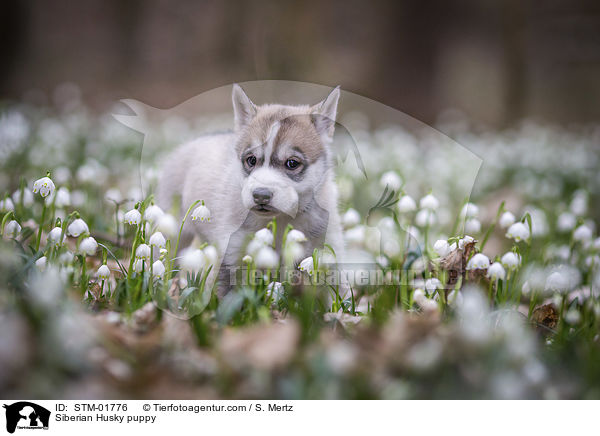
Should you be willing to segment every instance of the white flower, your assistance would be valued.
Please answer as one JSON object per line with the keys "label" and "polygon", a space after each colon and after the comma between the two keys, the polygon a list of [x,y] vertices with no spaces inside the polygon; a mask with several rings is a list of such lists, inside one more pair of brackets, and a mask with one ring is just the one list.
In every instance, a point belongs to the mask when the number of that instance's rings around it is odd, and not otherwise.
{"label": "white flower", "polygon": [[162,278],[165,272],[165,267],[162,261],[158,260],[153,263],[152,268],[152,272],[154,277],[158,277]]}
{"label": "white flower", "polygon": [[347,230],[344,234],[344,239],[350,244],[360,245],[364,242],[366,235],[366,230],[364,226],[360,225]]}
{"label": "white flower", "polygon": [[163,217],[164,213],[164,212],[159,206],[155,205],[151,205],[145,210],[144,215],[144,219],[152,223],[156,223]]}
{"label": "white flower", "polygon": [[256,232],[254,238],[255,240],[260,242],[265,245],[272,245],[273,243],[273,236],[272,231],[266,228],[263,228]]}
{"label": "white flower", "polygon": [[11,199],[7,197],[7,198],[0,200],[0,211],[13,211],[14,209],[14,205]]}
{"label": "white flower", "polygon": [[348,227],[353,227],[359,224],[360,222],[360,216],[358,212],[354,209],[351,208],[346,211],[342,217],[342,222],[344,226],[345,227],[350,228]]}
{"label": "white flower", "polygon": [[439,203],[438,199],[431,194],[429,194],[420,199],[420,207],[423,208],[433,210],[437,209],[439,207]]}
{"label": "white flower", "polygon": [[449,245],[447,240],[443,239],[440,239],[435,242],[433,246],[434,250],[438,255],[438,256],[443,257],[450,253],[450,245]]}
{"label": "white flower", "polygon": [[82,240],[79,246],[79,250],[81,254],[92,255],[96,252],[98,245],[96,241],[93,237],[87,237]]}
{"label": "white flower", "polygon": [[272,282],[267,286],[266,295],[268,296],[272,296],[274,301],[275,302],[276,302],[283,296],[284,290],[282,283],[278,282]]}
{"label": "white flower", "polygon": [[4,228],[4,234],[10,238],[16,238],[19,233],[21,233],[21,225],[17,222],[14,220],[10,220],[6,225]]}
{"label": "white flower", "polygon": [[145,266],[145,264],[144,260],[140,258],[140,259],[135,260],[133,266],[133,270],[138,273],[142,272]]}
{"label": "white flower", "polygon": [[247,264],[252,263],[253,259],[250,255],[246,255],[242,258],[242,262]]}
{"label": "white flower", "polygon": [[70,236],[75,237],[77,237],[83,234],[88,233],[89,233],[89,229],[85,221],[80,218],[76,218],[67,228],[67,232]]}
{"label": "white flower", "polygon": [[567,275],[562,273],[558,271],[555,271],[548,276],[546,280],[545,287],[545,291],[554,292],[563,292],[568,291],[570,287],[569,284],[569,279]]}
{"label": "white flower", "polygon": [[160,249],[160,248],[164,248],[166,244],[166,240],[161,232],[155,232],[149,239],[149,244]]}
{"label": "white flower", "polygon": [[560,214],[557,220],[557,226],[559,231],[565,232],[570,231],[575,227],[576,223],[576,219],[575,215],[569,212],[565,212]]}
{"label": "white flower", "polygon": [[466,269],[469,270],[486,269],[490,266],[490,262],[489,258],[485,255],[481,253],[477,253],[470,259],[467,265]]}
{"label": "white flower", "polygon": [[286,242],[288,241],[293,243],[294,242],[303,242],[307,241],[307,239],[304,233],[298,230],[294,229],[293,229],[288,232]]}
{"label": "white flower", "polygon": [[422,209],[416,214],[415,221],[416,225],[421,227],[432,226],[436,223],[436,216],[432,209]]}
{"label": "white flower", "polygon": [[202,222],[209,222],[211,219],[211,214],[210,210],[206,207],[203,201],[202,201],[200,206],[196,207],[192,213],[191,217],[193,221],[198,220]]}
{"label": "white flower", "polygon": [[586,192],[581,190],[576,192],[570,204],[570,210],[577,216],[582,216],[586,214],[588,209],[588,196]]}
{"label": "white flower", "polygon": [[396,172],[392,171],[388,171],[381,176],[380,181],[380,185],[385,188],[387,186],[394,191],[398,191],[402,185],[402,180]]}
{"label": "white flower", "polygon": [[497,262],[495,262],[490,266],[489,267],[487,273],[487,277],[493,280],[504,280],[506,276],[506,273],[504,268],[501,263]]}
{"label": "white flower", "polygon": [[517,268],[520,264],[521,263],[521,259],[519,255],[513,252],[507,252],[502,256],[501,261],[504,266],[510,270],[513,269]]}
{"label": "white flower", "polygon": [[438,289],[442,287],[442,285],[439,279],[435,278],[431,278],[425,281],[425,288],[430,295]]}
{"label": "white flower", "polygon": [[60,187],[53,196],[46,197],[46,204],[50,204],[54,203],[56,207],[61,208],[71,205],[71,200],[70,193],[66,187]]}
{"label": "white flower", "polygon": [[475,204],[468,202],[463,207],[461,211],[461,216],[463,216],[469,218],[475,217],[477,216],[479,212],[479,208]]}
{"label": "white flower", "polygon": [[137,258],[146,260],[150,258],[151,252],[151,247],[146,244],[141,244],[136,248],[135,257]]}
{"label": "white flower", "polygon": [[178,230],[177,222],[175,218],[171,215],[165,213],[158,221],[157,226],[157,230],[160,231],[169,238],[173,238],[177,234]]}
{"label": "white flower", "polygon": [[313,258],[314,257],[310,256],[301,261],[298,267],[299,270],[307,272],[310,275],[312,275],[314,270],[314,265]]}
{"label": "white flower", "polygon": [[528,227],[524,223],[520,222],[516,222],[509,227],[505,237],[513,239],[517,242],[529,240],[530,234]]}
{"label": "white flower", "polygon": [[49,233],[47,237],[47,243],[51,245],[62,245],[62,244],[66,238],[64,236],[62,241],[60,240],[62,233],[62,228],[60,227],[54,227]]}
{"label": "white flower", "polygon": [[120,203],[123,199],[121,192],[116,188],[112,188],[108,190],[107,190],[105,194],[105,199],[116,203]]}
{"label": "white flower", "polygon": [[592,238],[592,231],[587,225],[583,224],[576,228],[574,232],[573,233],[573,239],[577,241],[586,242],[591,240]]}
{"label": "white flower", "polygon": [[279,262],[279,257],[277,253],[269,246],[265,246],[260,249],[256,255],[255,262],[257,268],[272,269],[277,267]]}
{"label": "white flower", "polygon": [[413,301],[422,306],[422,304],[427,298],[423,289],[418,288],[416,289],[415,289],[412,295],[413,297]]}
{"label": "white flower", "polygon": [[507,228],[512,225],[515,222],[516,218],[511,212],[507,211],[500,216],[499,223],[501,228]]}
{"label": "white flower", "polygon": [[180,260],[180,265],[182,270],[190,272],[196,274],[205,266],[206,260],[202,250],[190,248],[185,250]]}
{"label": "white flower", "polygon": [[70,252],[70,251],[66,251],[60,255],[58,261],[62,264],[69,264],[73,261],[74,257],[73,253]]}
{"label": "white flower", "polygon": [[207,245],[203,250],[203,253],[207,261],[208,265],[214,265],[217,263],[218,257],[218,253],[217,248],[211,245]]}
{"label": "white flower", "polygon": [[[22,201],[23,206],[29,207],[29,206],[33,205],[34,201],[34,196],[32,192],[24,188],[23,193],[23,203]],[[12,195],[12,199],[14,203],[19,204],[21,203],[21,191],[20,189],[15,191]]]}
{"label": "white flower", "polygon": [[52,195],[55,189],[55,186],[52,180],[48,177],[44,177],[39,179],[34,182],[33,189],[33,193],[38,193],[44,198],[48,196],[48,195]]}
{"label": "white flower", "polygon": [[41,256],[35,263],[36,267],[41,271],[44,271],[46,267],[47,264],[47,260],[46,256]]}
{"label": "white flower", "polygon": [[468,235],[465,235],[463,238],[459,239],[458,244],[458,248],[461,250],[463,250],[465,246],[466,245],[475,242],[475,239],[472,237]]}
{"label": "white flower", "polygon": [[471,218],[466,221],[465,226],[465,232],[468,233],[479,233],[481,230],[481,222],[476,218]]}
{"label": "white flower", "polygon": [[415,201],[412,197],[408,195],[403,195],[399,200],[397,206],[398,211],[401,213],[405,213],[415,211],[417,207]]}
{"label": "white flower", "polygon": [[598,238],[596,238],[593,243],[593,248],[597,250],[600,250],[600,237]]}
{"label": "white flower", "polygon": [[573,325],[579,323],[581,316],[580,312],[575,307],[571,307],[567,312],[565,316],[565,321],[568,323]]}
{"label": "white flower", "polygon": [[125,213],[123,220],[126,223],[132,225],[139,225],[141,221],[142,217],[140,212],[136,209],[133,209]]}
{"label": "white flower", "polygon": [[107,265],[104,264],[99,267],[97,271],[97,275],[100,280],[106,280],[110,278],[110,270]]}

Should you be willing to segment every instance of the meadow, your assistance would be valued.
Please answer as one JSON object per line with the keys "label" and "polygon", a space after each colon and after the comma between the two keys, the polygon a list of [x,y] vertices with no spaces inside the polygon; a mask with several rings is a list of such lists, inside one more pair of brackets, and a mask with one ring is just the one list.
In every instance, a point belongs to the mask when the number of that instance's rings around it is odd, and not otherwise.
{"label": "meadow", "polygon": [[[276,220],[249,240],[238,287],[220,299],[206,280],[217,258],[217,248],[200,240],[184,250],[179,245],[183,222],[157,205],[139,180],[155,180],[163,154],[152,150],[153,167],[140,166],[142,137],[105,114],[92,114],[71,87],[58,91],[54,104],[3,103],[0,116],[0,279],[0,389],[6,398],[176,398],[387,399],[494,398],[587,399],[600,397],[600,241],[597,230],[600,178],[598,167],[599,126],[553,126],[524,121],[517,127],[501,131],[484,130],[453,114],[437,126],[482,161],[474,178],[459,155],[436,152],[426,144],[432,137],[404,130],[401,126],[362,127],[359,141],[369,149],[362,154],[368,178],[352,163],[340,162],[337,173],[345,241],[352,260],[352,291],[342,296],[339,284],[325,280],[337,256],[327,245],[303,260],[298,258],[305,235],[295,229],[278,227]],[[211,219],[209,204],[198,198],[184,218],[186,225],[201,226]],[[171,133],[191,130],[184,120],[171,119],[164,129],[167,143]],[[273,250],[275,237],[284,235],[282,258]],[[362,123],[355,114],[347,123]]]}

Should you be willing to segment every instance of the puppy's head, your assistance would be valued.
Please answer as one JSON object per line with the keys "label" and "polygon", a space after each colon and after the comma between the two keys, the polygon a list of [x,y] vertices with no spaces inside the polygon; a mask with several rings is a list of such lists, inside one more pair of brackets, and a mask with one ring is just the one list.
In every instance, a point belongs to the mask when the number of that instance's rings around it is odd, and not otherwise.
{"label": "puppy's head", "polygon": [[332,141],[339,96],[339,87],[335,88],[325,100],[313,106],[255,105],[237,84],[233,88],[232,96],[234,112],[237,156],[243,177],[242,198],[244,206],[254,213],[263,216],[274,216],[280,213],[295,217],[298,211],[306,207],[312,199],[314,191],[323,183],[332,161],[328,144]]}

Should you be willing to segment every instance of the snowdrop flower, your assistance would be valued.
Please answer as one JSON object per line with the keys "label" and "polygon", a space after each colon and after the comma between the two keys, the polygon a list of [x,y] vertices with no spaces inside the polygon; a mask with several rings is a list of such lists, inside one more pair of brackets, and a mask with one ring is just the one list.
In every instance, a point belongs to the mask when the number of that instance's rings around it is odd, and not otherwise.
{"label": "snowdrop flower", "polygon": [[479,233],[481,230],[481,224],[479,220],[475,218],[471,218],[466,221],[465,226],[465,232],[470,233]]}
{"label": "snowdrop flower", "polygon": [[13,211],[14,209],[14,205],[11,199],[7,197],[7,198],[0,200],[0,211]]}
{"label": "snowdrop flower", "polygon": [[165,213],[158,221],[157,225],[157,229],[169,238],[173,238],[177,234],[178,230],[177,221],[172,215]]}
{"label": "snowdrop flower", "polygon": [[274,302],[276,302],[283,296],[284,290],[282,283],[278,282],[272,282],[267,286],[266,295],[268,296],[272,296],[274,300]]}
{"label": "snowdrop flower", "polygon": [[292,264],[303,257],[305,253],[304,249],[300,243],[296,242],[291,242],[286,244],[284,251],[284,258],[287,264]]}
{"label": "snowdrop flower", "polygon": [[83,234],[88,233],[89,233],[89,229],[85,221],[80,218],[76,218],[67,228],[67,232],[70,236],[74,237],[78,237]]}
{"label": "snowdrop flower", "polygon": [[[28,207],[34,204],[34,196],[32,192],[24,188],[23,193],[23,200],[22,202],[24,206]],[[12,195],[12,199],[14,203],[19,204],[21,203],[21,191],[20,189],[15,191]]]}
{"label": "snowdrop flower", "polygon": [[366,235],[366,230],[364,226],[360,225],[352,228],[348,230],[344,233],[344,239],[350,244],[360,245],[364,242]]}
{"label": "snowdrop flower", "polygon": [[354,209],[351,208],[346,211],[342,217],[342,222],[345,228],[346,227],[353,227],[359,224],[360,222],[360,216],[358,212]]}
{"label": "snowdrop flower", "polygon": [[116,188],[112,188],[108,190],[107,190],[105,194],[105,199],[116,203],[121,203],[123,199],[121,192],[117,189]]}
{"label": "snowdrop flower", "polygon": [[272,269],[278,267],[279,258],[278,254],[269,246],[263,246],[256,255],[255,262],[257,268]]}
{"label": "snowdrop flower", "polygon": [[88,237],[84,239],[83,239],[80,244],[79,246],[79,250],[81,254],[90,255],[94,255],[97,249],[98,245],[96,241],[93,237]]}
{"label": "snowdrop flower", "polygon": [[36,267],[41,271],[44,271],[46,267],[47,264],[47,260],[46,256],[41,256],[35,263]]}
{"label": "snowdrop flower", "polygon": [[521,261],[521,259],[519,255],[513,252],[508,252],[503,255],[501,259],[501,263],[507,268],[510,270],[515,269],[520,265]]}
{"label": "snowdrop flower", "polygon": [[586,214],[588,209],[588,197],[586,192],[579,190],[575,194],[570,204],[570,208],[571,212],[577,216],[582,216]]}
{"label": "snowdrop flower", "polygon": [[312,256],[309,256],[300,262],[298,268],[300,271],[304,271],[306,272],[310,275],[312,275],[314,270],[314,264]]}
{"label": "snowdrop flower", "polygon": [[160,248],[164,248],[166,244],[166,240],[161,232],[155,232],[149,239],[149,244],[160,249]]}
{"label": "snowdrop flower", "polygon": [[504,280],[506,276],[506,273],[504,268],[501,263],[497,262],[495,262],[488,268],[487,273],[487,277],[493,280]]}
{"label": "snowdrop flower", "polygon": [[293,242],[303,242],[307,241],[307,239],[304,233],[298,230],[294,229],[293,229],[288,232],[286,242],[288,241]]}
{"label": "snowdrop flower", "polygon": [[593,248],[597,250],[600,250],[600,237],[598,238],[596,238],[593,243]]}
{"label": "snowdrop flower", "polygon": [[557,226],[559,231],[565,232],[570,231],[575,227],[576,223],[576,219],[575,215],[569,212],[565,212],[560,214],[557,220]]}
{"label": "snowdrop flower", "polygon": [[159,206],[155,205],[151,205],[145,210],[144,215],[144,219],[152,223],[156,223],[163,217],[164,213],[164,212]]}
{"label": "snowdrop flower", "polygon": [[505,237],[513,239],[517,242],[529,240],[530,234],[528,227],[524,223],[520,222],[516,222],[509,227]]}
{"label": "snowdrop flower", "polygon": [[511,226],[515,221],[516,219],[514,215],[510,212],[506,210],[501,216],[499,220],[499,224],[501,228],[507,228]]}
{"label": "snowdrop flower", "polygon": [[421,227],[432,226],[436,223],[436,217],[434,212],[430,209],[422,209],[416,214],[415,221],[416,225]]}
{"label": "snowdrop flower", "polygon": [[558,271],[555,271],[548,276],[546,280],[545,287],[545,291],[550,292],[564,292],[569,290],[569,280],[566,274],[564,274]]}
{"label": "snowdrop flower", "polygon": [[140,212],[136,209],[133,209],[125,213],[123,220],[126,223],[130,225],[139,225],[141,221],[142,217]]}
{"label": "snowdrop flower", "polygon": [[146,244],[140,244],[137,248],[135,253],[135,257],[137,258],[146,260],[150,258],[151,252],[151,247]]}
{"label": "snowdrop flower", "polygon": [[184,253],[180,260],[180,264],[183,271],[191,272],[196,274],[204,267],[206,260],[202,250],[198,249],[188,248]]}
{"label": "snowdrop flower", "polygon": [[433,246],[434,250],[438,255],[440,257],[444,257],[448,254],[450,253],[450,245],[449,245],[447,240],[443,239],[440,239],[435,242]]}
{"label": "snowdrop flower", "polygon": [[385,188],[386,186],[395,191],[398,191],[402,185],[402,180],[396,172],[392,171],[388,171],[381,176],[380,181],[380,185]]}
{"label": "snowdrop flower", "polygon": [[571,307],[567,312],[565,316],[565,321],[568,323],[573,325],[579,323],[581,316],[580,312],[575,307]]}
{"label": "snowdrop flower", "polygon": [[38,193],[44,198],[48,196],[53,194],[55,190],[55,186],[52,180],[48,177],[44,177],[35,181],[33,187],[33,193]]}
{"label": "snowdrop flower", "polygon": [[463,238],[459,239],[458,244],[458,248],[461,250],[463,250],[465,246],[466,245],[475,242],[475,239],[472,237],[468,235],[465,235]]}
{"label": "snowdrop flower", "polygon": [[217,261],[218,257],[218,253],[216,247],[212,246],[213,245],[208,245],[203,249],[203,253],[209,265],[215,265]]}
{"label": "snowdrop flower", "polygon": [[143,271],[144,269],[145,264],[143,259],[138,259],[134,261],[133,268],[134,272],[139,273]]}
{"label": "snowdrop flower", "polygon": [[461,211],[461,216],[467,217],[468,218],[472,218],[477,216],[479,212],[479,208],[475,204],[468,202],[463,207]]}
{"label": "snowdrop flower", "polygon": [[192,213],[192,217],[191,215],[193,221],[199,220],[202,222],[209,222],[211,218],[211,213],[209,209],[205,206],[204,201],[202,201],[200,206],[196,207]]}
{"label": "snowdrop flower", "polygon": [[264,229],[261,229],[255,233],[254,239],[260,242],[265,245],[272,245],[274,240],[272,232],[268,229],[266,228],[262,228]]}
{"label": "snowdrop flower", "polygon": [[58,259],[60,263],[64,265],[69,264],[73,261],[74,257],[73,253],[70,252],[70,251],[66,251],[60,255]]}
{"label": "snowdrop flower", "polygon": [[431,278],[425,281],[425,288],[427,292],[431,294],[434,292],[438,289],[442,287],[442,285],[439,279],[435,278]]}
{"label": "snowdrop flower", "polygon": [[253,259],[250,255],[246,255],[242,258],[242,262],[248,264],[252,263],[253,261]]}
{"label": "snowdrop flower", "polygon": [[592,238],[592,231],[589,227],[584,224],[576,228],[574,232],[573,233],[573,239],[577,241],[584,242],[590,241]]}
{"label": "snowdrop flower", "polygon": [[152,268],[152,273],[154,277],[162,278],[165,272],[165,267],[162,261],[158,260],[153,263]]}
{"label": "snowdrop flower", "polygon": [[70,194],[67,188],[61,186],[55,193],[54,195],[46,198],[46,204],[52,204],[53,201],[57,208],[62,208],[71,204]]}
{"label": "snowdrop flower", "polygon": [[14,238],[20,233],[22,228],[16,220],[10,220],[6,225],[4,231],[6,236]]}
{"label": "snowdrop flower", "polygon": [[429,194],[420,199],[420,207],[426,209],[434,210],[438,208],[439,207],[439,203],[438,199],[431,194]]}
{"label": "snowdrop flower", "polygon": [[110,270],[106,264],[105,264],[101,266],[100,266],[97,271],[97,275],[100,280],[106,280],[110,278]]}
{"label": "snowdrop flower", "polygon": [[49,233],[47,237],[47,244],[52,245],[62,245],[62,244],[66,238],[64,236],[62,241],[60,240],[62,233],[62,228],[60,227],[54,227]]}
{"label": "snowdrop flower", "polygon": [[417,207],[414,199],[408,195],[403,195],[399,200],[397,206],[398,211],[401,213],[405,213],[415,211]]}
{"label": "snowdrop flower", "polygon": [[488,257],[485,255],[481,253],[477,253],[470,259],[467,265],[466,269],[469,270],[487,269],[490,265],[490,261]]}

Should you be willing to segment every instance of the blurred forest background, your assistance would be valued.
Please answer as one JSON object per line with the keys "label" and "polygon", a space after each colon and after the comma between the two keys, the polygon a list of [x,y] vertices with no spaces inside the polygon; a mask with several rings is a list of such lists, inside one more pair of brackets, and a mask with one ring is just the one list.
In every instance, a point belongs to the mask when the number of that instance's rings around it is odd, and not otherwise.
{"label": "blurred forest background", "polygon": [[121,98],[135,98],[157,107],[170,107],[204,91],[230,83],[259,79],[286,79],[341,86],[347,90],[379,101],[432,124],[444,109],[457,108],[482,127],[506,127],[526,117],[540,121],[567,124],[597,121],[600,117],[600,3],[596,0],[469,0],[426,2],[418,0],[360,1],[356,0],[240,1],[90,0],[76,1],[4,1],[0,23],[0,33],[4,48],[0,73],[0,92],[3,98],[33,100],[36,104],[51,98],[56,86],[67,81],[79,85],[85,101],[101,112]]}

